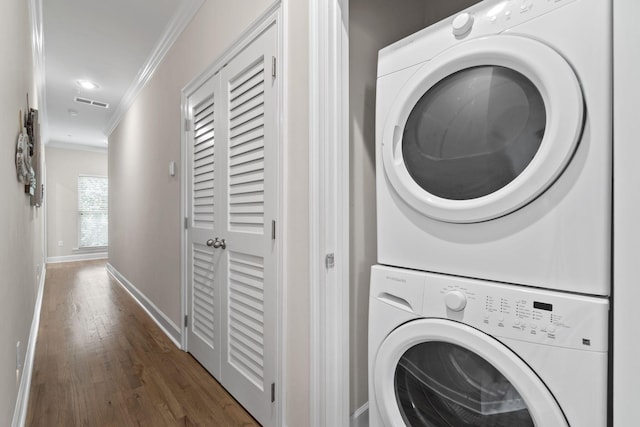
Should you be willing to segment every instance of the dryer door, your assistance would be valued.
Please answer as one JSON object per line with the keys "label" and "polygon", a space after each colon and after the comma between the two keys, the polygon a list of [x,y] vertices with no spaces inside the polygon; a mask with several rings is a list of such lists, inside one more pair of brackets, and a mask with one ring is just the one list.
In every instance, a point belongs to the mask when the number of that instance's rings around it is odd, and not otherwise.
{"label": "dryer door", "polygon": [[461,43],[437,56],[420,67],[399,93],[384,124],[381,147],[384,170],[389,181],[400,197],[414,209],[434,219],[457,223],[482,222],[505,215],[525,205],[549,187],[565,168],[575,150],[582,132],[584,101],[579,83],[570,65],[555,51],[542,43],[520,36],[496,35]]}
{"label": "dryer door", "polygon": [[567,427],[568,423],[555,399],[542,381],[517,355],[499,341],[473,328],[457,322],[440,319],[421,319],[404,324],[392,332],[382,344],[376,357],[374,369],[375,397],[385,426],[437,427],[448,426],[520,427],[546,426]]}

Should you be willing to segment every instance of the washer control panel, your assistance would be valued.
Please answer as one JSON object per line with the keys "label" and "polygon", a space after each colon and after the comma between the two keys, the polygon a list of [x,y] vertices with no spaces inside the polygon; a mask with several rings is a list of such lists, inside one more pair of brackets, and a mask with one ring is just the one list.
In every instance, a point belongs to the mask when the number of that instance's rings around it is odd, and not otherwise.
{"label": "washer control panel", "polygon": [[477,7],[470,8],[465,11],[453,16],[451,23],[452,27],[452,33],[457,37],[461,37],[469,33],[475,21],[480,30],[491,32],[491,29],[501,31],[514,26],[538,16],[548,13],[552,10],[573,2],[577,0],[494,0],[484,2]]}
{"label": "washer control panel", "polygon": [[424,317],[441,317],[462,322],[497,337],[503,337],[557,346],[596,351],[607,351],[608,314],[609,306],[608,297],[591,297],[526,287],[518,285],[510,285],[436,274],[424,273],[425,277],[422,312]]}

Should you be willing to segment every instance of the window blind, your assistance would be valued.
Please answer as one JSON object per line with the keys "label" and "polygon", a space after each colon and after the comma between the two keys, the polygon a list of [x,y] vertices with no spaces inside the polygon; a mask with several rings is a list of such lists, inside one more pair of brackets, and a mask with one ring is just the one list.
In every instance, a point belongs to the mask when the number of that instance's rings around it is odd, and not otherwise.
{"label": "window blind", "polygon": [[108,246],[108,178],[96,176],[81,176],[78,177],[78,212],[79,222],[78,231],[80,248]]}

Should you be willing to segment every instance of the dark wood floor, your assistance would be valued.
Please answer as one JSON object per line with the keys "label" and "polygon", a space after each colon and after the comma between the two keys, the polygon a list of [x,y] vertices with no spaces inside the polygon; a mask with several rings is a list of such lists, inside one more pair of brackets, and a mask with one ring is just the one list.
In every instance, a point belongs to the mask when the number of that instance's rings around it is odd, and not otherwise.
{"label": "dark wood floor", "polygon": [[149,317],[117,283],[107,275],[104,260],[48,265],[26,426],[61,426],[66,427],[93,426],[254,426],[258,425],[228,393],[188,354],[178,350]]}

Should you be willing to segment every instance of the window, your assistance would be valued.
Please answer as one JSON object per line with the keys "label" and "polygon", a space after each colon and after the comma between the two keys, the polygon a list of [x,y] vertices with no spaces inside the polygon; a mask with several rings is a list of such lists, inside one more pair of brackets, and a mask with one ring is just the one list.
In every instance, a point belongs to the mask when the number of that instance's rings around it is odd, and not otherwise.
{"label": "window", "polygon": [[78,179],[78,230],[79,248],[104,247],[108,245],[108,178],[97,176],[86,176],[80,175]]}

